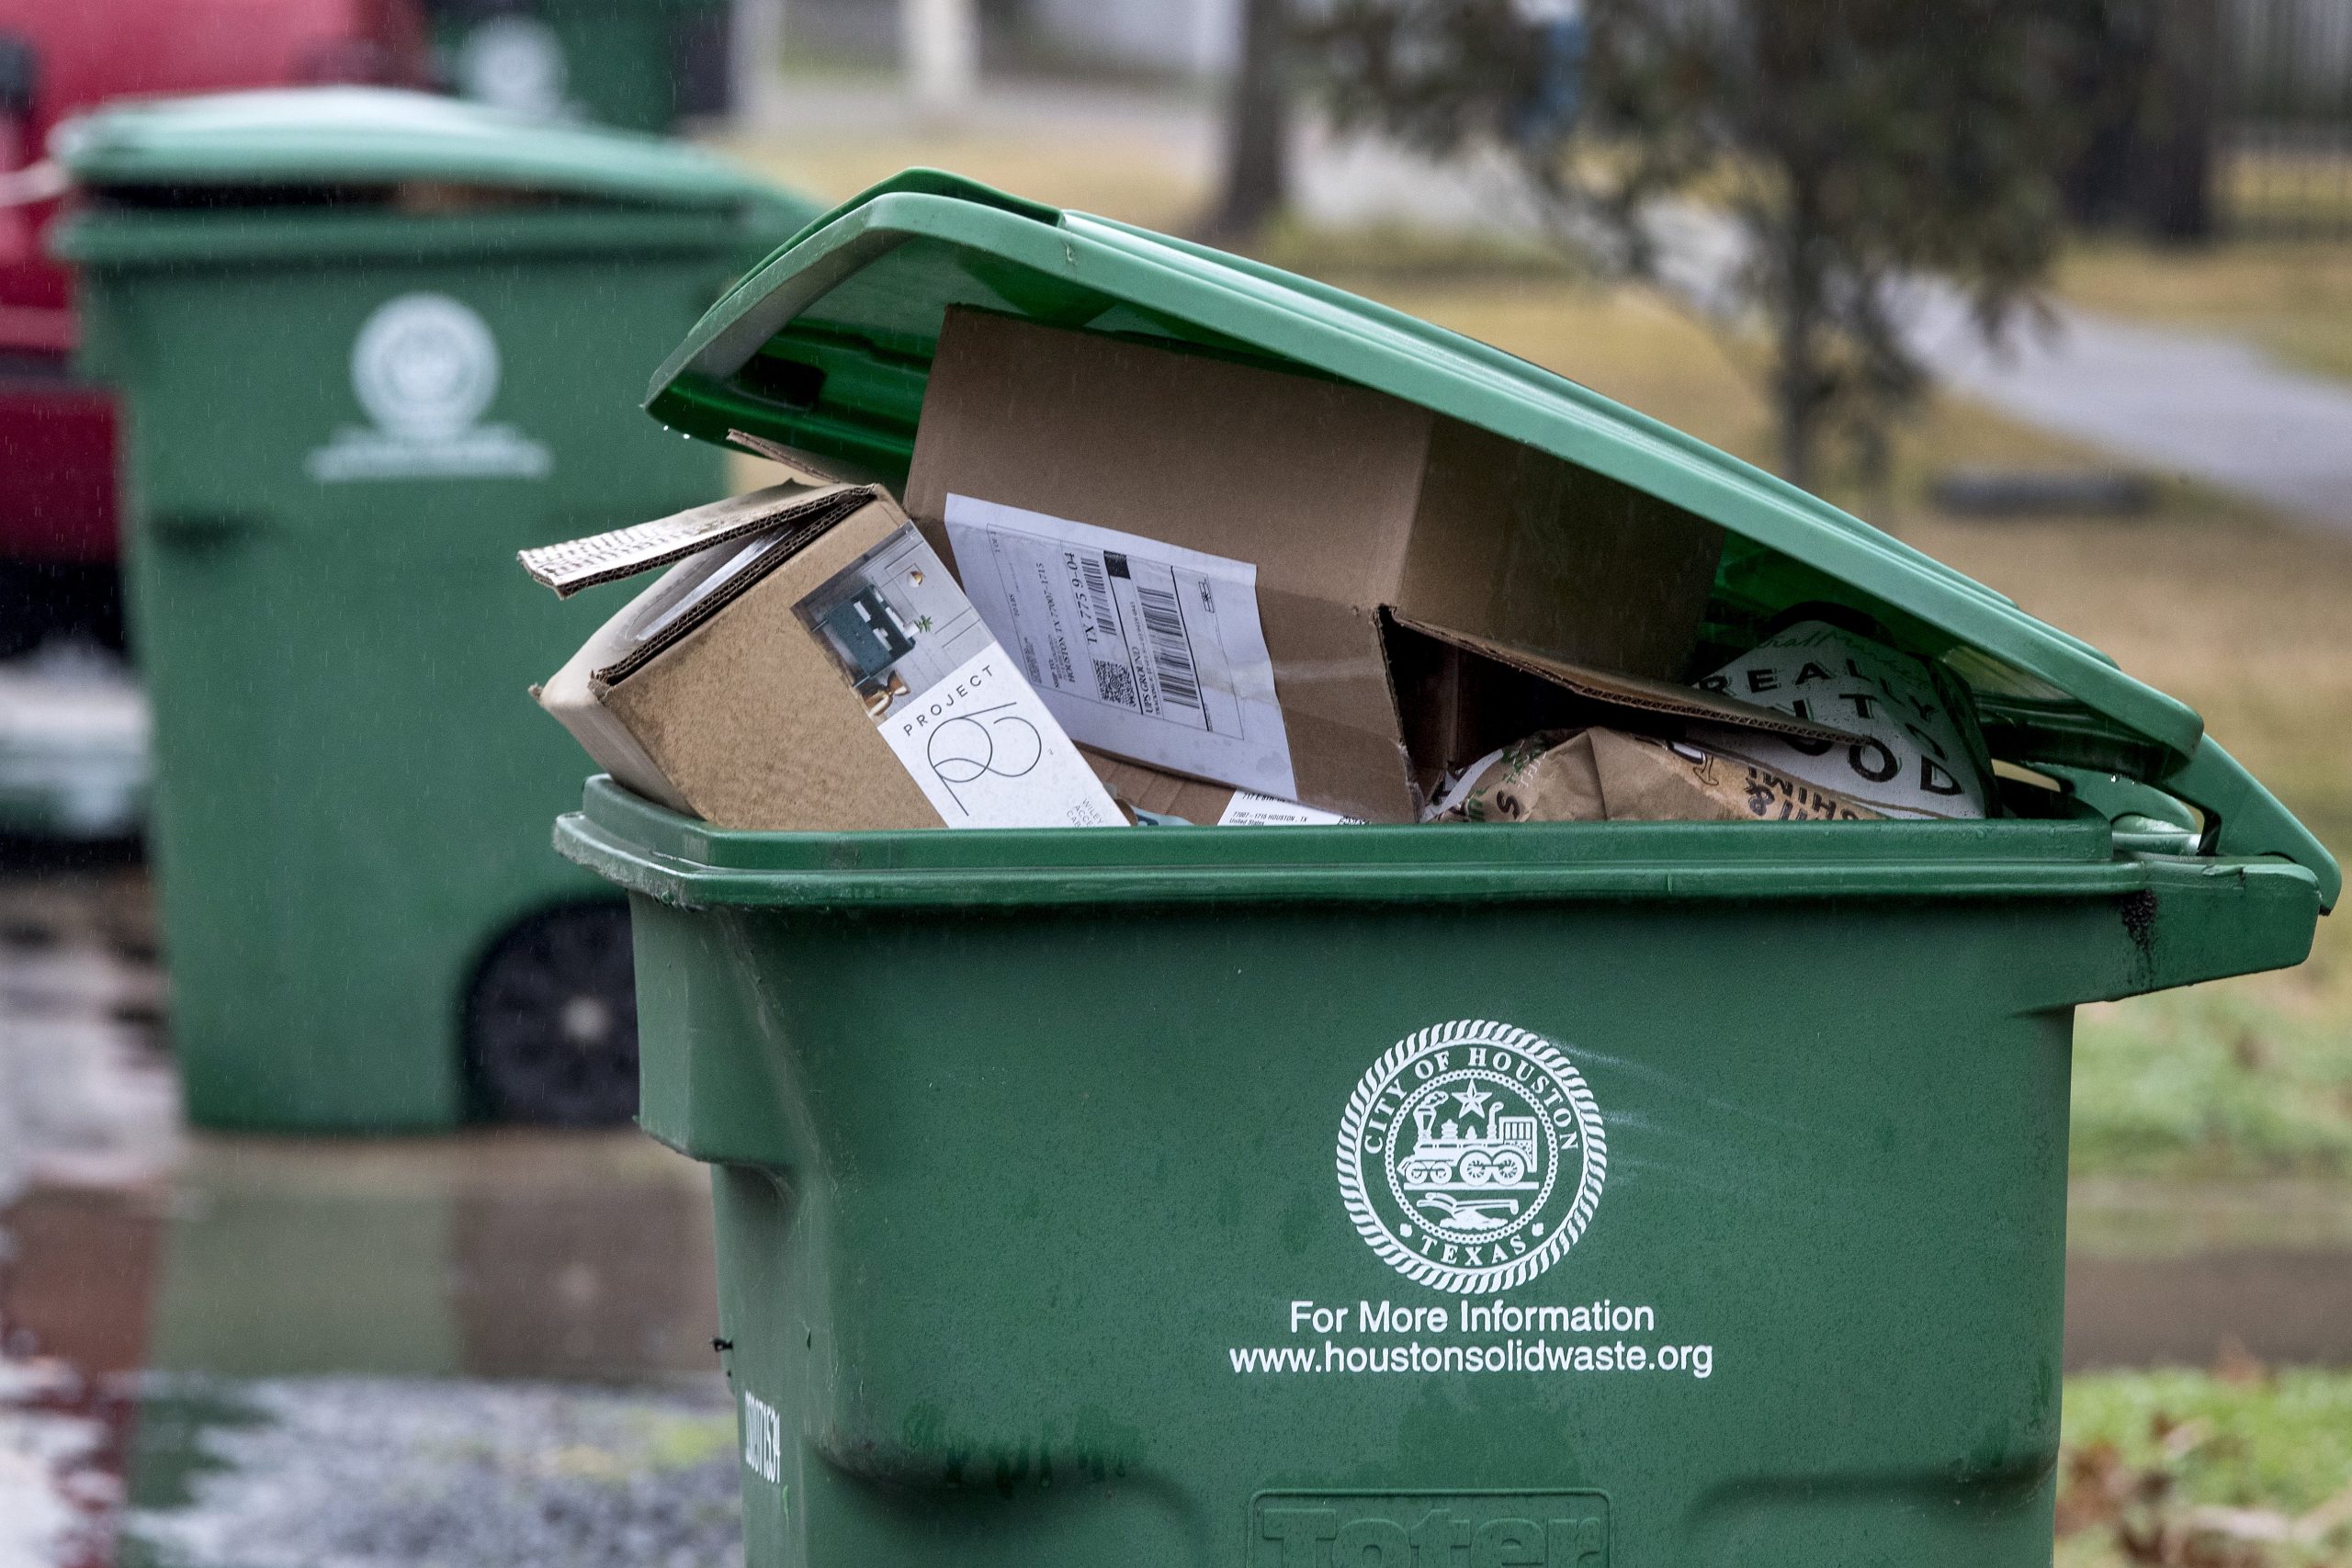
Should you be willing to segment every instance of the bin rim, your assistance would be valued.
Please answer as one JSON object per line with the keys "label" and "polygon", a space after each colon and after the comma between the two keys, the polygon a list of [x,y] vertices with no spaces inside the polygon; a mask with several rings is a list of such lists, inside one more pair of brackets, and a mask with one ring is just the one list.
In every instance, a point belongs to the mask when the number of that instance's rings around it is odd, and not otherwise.
{"label": "bin rim", "polygon": [[635,132],[550,123],[479,104],[404,89],[356,86],[266,89],[119,101],[61,122],[49,138],[48,152],[85,191],[164,186],[283,187],[431,183],[595,199],[627,206],[684,210],[782,205],[804,219],[814,206],[724,157],[692,144]]}
{"label": "bin rim", "polygon": [[1614,822],[1486,825],[785,832],[725,830],[646,800],[600,773],[586,782],[581,809],[557,819],[556,850],[626,889],[679,907],[1019,908],[1047,906],[1177,904],[1201,901],[1412,903],[1590,898],[1757,899],[1893,898],[1911,900],[2130,896],[2170,881],[2297,887],[2314,905],[2322,879],[2310,868],[2267,856],[2243,860],[2120,853],[2108,823],[2086,811],[2070,818],[1833,823]]}
{"label": "bin rim", "polygon": [[875,186],[808,225],[715,304],[653,377],[644,406],[681,433],[726,446],[736,430],[829,462],[847,461],[885,476],[902,475],[940,320],[950,304],[977,305],[1057,325],[1170,341],[1379,389],[1606,475],[1834,580],[1934,646],[2010,737],[2009,760],[2096,766],[2144,780],[2224,819],[2209,846],[2233,853],[2281,853],[2313,870],[2334,898],[2339,873],[2318,840],[2204,737],[2202,718],[2188,705],[2127,675],[2103,652],[2027,613],[2010,599],[1784,480],[1542,367],[1326,284],[1142,228],[1012,196],[942,170],[915,168]]}

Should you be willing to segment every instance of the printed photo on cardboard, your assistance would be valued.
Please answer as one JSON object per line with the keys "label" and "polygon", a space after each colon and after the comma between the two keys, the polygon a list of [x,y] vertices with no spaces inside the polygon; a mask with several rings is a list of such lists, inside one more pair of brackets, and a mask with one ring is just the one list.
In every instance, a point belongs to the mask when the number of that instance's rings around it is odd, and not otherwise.
{"label": "printed photo on cardboard", "polygon": [[924,694],[991,643],[991,633],[922,538],[902,529],[880,543],[798,602],[796,611],[830,653],[877,719]]}

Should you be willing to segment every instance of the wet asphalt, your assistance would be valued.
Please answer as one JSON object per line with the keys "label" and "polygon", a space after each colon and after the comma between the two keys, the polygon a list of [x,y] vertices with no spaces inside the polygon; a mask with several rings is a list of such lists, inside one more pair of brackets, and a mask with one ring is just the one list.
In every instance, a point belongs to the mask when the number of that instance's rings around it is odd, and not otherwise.
{"label": "wet asphalt", "polygon": [[550,1564],[623,1568],[719,1568],[743,1562],[731,1408],[718,1389],[656,1393],[481,1382],[313,1378],[248,1381],[162,1380],[151,1388],[142,1408],[119,1562],[183,1568],[537,1568]]}
{"label": "wet asphalt", "polygon": [[0,1568],[503,1568],[507,1564],[717,1568],[742,1562],[732,1408],[711,1342],[718,1327],[708,1193],[704,1171],[629,1129],[571,1135],[487,1129],[445,1137],[363,1141],[192,1136],[180,1130],[145,874],[127,846],[0,874]]}

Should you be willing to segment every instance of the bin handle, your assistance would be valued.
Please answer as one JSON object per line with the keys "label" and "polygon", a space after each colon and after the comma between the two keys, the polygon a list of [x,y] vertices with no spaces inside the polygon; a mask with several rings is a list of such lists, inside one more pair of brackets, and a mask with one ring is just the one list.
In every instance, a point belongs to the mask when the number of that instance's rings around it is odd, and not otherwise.
{"label": "bin handle", "polygon": [[2335,856],[2234,759],[2209,736],[2201,739],[2188,761],[2158,783],[2158,787],[2204,812],[2207,821],[2202,847],[2206,853],[2234,858],[2280,856],[2311,871],[2318,882],[2322,912],[2332,909],[2341,890],[2342,874]]}
{"label": "bin handle", "polygon": [[153,514],[147,519],[146,527],[158,541],[185,547],[216,547],[243,539],[266,530],[266,521],[256,514],[227,512],[164,512]]}

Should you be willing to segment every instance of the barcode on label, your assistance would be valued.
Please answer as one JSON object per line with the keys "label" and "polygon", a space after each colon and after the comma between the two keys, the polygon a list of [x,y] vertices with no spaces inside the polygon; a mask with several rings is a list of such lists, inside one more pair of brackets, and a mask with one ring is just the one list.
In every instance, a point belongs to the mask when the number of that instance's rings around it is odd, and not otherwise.
{"label": "barcode on label", "polygon": [[1093,664],[1099,697],[1104,702],[1116,704],[1132,709],[1137,707],[1132,672],[1127,666],[1096,659]]}
{"label": "barcode on label", "polygon": [[1119,623],[1101,556],[1086,554],[1079,557],[1094,626],[1106,634],[1115,637]]}
{"label": "barcode on label", "polygon": [[1137,582],[1135,586],[1141,615],[1151,648],[1155,671],[1165,701],[1201,712],[1202,708],[1196,672],[1175,594]]}

